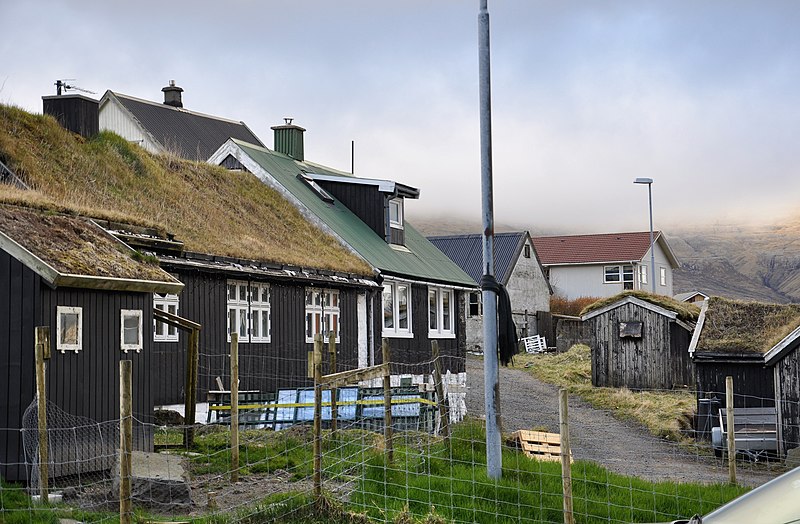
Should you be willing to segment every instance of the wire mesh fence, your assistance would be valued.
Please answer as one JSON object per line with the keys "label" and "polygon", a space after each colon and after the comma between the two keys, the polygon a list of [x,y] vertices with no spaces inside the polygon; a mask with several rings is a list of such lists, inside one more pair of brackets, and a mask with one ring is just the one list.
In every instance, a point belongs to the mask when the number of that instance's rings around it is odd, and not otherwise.
{"label": "wire mesh fence", "polygon": [[[566,522],[564,498],[569,497],[575,522],[663,522],[705,514],[791,468],[800,424],[790,414],[800,412],[799,401],[734,394],[734,455],[729,454],[726,391],[641,390],[571,387],[568,417],[559,418],[559,388],[532,376],[538,356],[501,370],[500,393],[503,442],[501,479],[488,478],[483,420],[482,360],[469,355],[443,372],[444,396],[436,394],[434,358],[420,362],[390,361],[391,433],[384,427],[386,399],[380,375],[336,387],[336,396],[326,387],[316,408],[313,379],[308,374],[309,358],[295,355],[304,347],[278,355],[250,355],[240,361],[238,465],[233,463],[230,363],[223,363],[226,356],[201,347],[198,375],[205,376],[210,388],[197,398],[207,409],[198,411],[194,444],[186,450],[182,439],[189,422],[175,416],[153,419],[149,413],[134,413],[134,448],[131,496],[136,513],[144,520],[213,519],[218,522],[297,521],[320,519],[341,523],[368,518],[378,522],[442,521],[451,522]],[[58,516],[94,522],[119,521],[119,421],[93,421],[62,412],[56,402],[47,402],[51,504],[36,499],[39,487],[36,402],[29,408],[22,428],[0,429],[5,443],[20,438],[25,447],[18,463],[3,464],[4,471],[13,467],[25,470],[26,482],[0,484],[0,521],[47,522]],[[357,368],[358,362],[339,361],[334,371],[325,346],[321,360],[325,376]],[[445,438],[439,405],[446,398],[450,434]],[[736,483],[731,483],[729,458],[735,458]],[[302,370],[302,376],[285,376],[281,369]],[[563,462],[570,463],[569,483],[565,482]],[[313,424],[317,409],[321,420],[318,433]],[[564,452],[565,430],[569,436],[569,456]],[[315,439],[320,445],[319,461],[315,464]],[[334,430],[332,398],[338,403]],[[321,497],[315,490],[315,472],[321,485]],[[286,361],[278,364],[260,361],[281,358]],[[762,409],[755,418],[749,417],[753,408]],[[239,481],[230,481],[235,469]]]}

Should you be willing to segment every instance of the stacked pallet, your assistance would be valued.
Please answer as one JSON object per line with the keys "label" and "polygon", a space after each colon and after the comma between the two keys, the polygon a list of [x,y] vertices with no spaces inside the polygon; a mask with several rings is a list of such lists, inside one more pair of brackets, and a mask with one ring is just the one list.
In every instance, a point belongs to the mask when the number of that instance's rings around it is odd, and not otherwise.
{"label": "stacked pallet", "polygon": [[[557,433],[552,433],[537,431],[523,430],[519,430],[511,434],[511,439],[515,446],[521,449],[527,456],[538,460],[551,461],[561,461],[561,436]],[[573,459],[570,455],[570,463]]]}

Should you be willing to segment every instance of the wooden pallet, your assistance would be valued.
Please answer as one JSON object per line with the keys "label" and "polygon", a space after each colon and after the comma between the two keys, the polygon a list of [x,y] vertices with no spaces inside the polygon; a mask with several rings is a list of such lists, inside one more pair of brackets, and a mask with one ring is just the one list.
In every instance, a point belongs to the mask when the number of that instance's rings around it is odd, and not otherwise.
{"label": "wooden pallet", "polygon": [[[538,460],[551,461],[561,461],[561,436],[557,433],[552,433],[536,431],[523,430],[519,430],[511,434],[511,439],[527,456]],[[573,459],[570,455],[570,463]]]}

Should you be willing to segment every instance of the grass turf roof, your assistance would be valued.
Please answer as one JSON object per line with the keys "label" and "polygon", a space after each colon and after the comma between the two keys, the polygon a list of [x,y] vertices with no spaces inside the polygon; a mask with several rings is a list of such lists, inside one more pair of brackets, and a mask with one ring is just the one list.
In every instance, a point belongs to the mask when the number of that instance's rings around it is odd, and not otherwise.
{"label": "grass turf roof", "polygon": [[692,322],[696,322],[700,312],[700,308],[693,304],[678,301],[670,297],[662,295],[656,295],[646,292],[645,291],[625,291],[616,295],[599,300],[587,306],[581,311],[580,316],[582,316],[612,304],[628,296],[632,296],[668,310],[675,312],[680,320]]}
{"label": "grass turf roof", "polygon": [[100,228],[80,218],[41,212],[9,205],[0,205],[0,230],[16,242],[61,273],[68,274],[142,280],[161,282],[178,282],[156,265],[135,259],[136,252],[127,250],[121,243]]}
{"label": "grass turf roof", "polygon": [[743,353],[765,353],[792,331],[800,325],[800,305],[786,305],[736,301],[712,296],[708,301],[705,318],[697,345],[698,352]]}
{"label": "grass turf roof", "polygon": [[372,276],[373,272],[368,264],[342,247],[338,242],[306,221],[294,206],[250,173],[230,171],[203,163],[185,161],[173,155],[152,155],[112,133],[103,132],[89,141],[65,130],[51,117],[32,114],[15,107],[0,104],[0,159],[31,187],[33,191],[22,191],[0,184],[0,202],[22,204],[38,208],[79,214],[152,227],[173,233],[191,251]]}

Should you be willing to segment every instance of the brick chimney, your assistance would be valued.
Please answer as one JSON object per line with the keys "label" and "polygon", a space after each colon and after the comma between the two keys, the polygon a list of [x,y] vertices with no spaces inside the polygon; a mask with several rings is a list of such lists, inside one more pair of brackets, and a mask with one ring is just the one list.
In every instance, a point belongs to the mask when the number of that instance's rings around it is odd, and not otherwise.
{"label": "brick chimney", "polygon": [[300,161],[304,161],[304,151],[303,134],[306,130],[303,128],[292,124],[292,118],[284,118],[286,124],[270,127],[274,132],[274,150],[287,155],[296,160]]}
{"label": "brick chimney", "polygon": [[175,85],[175,80],[169,80],[169,86],[162,88],[162,92],[164,92],[164,104],[179,108],[183,108],[182,99],[182,95],[183,89]]}

